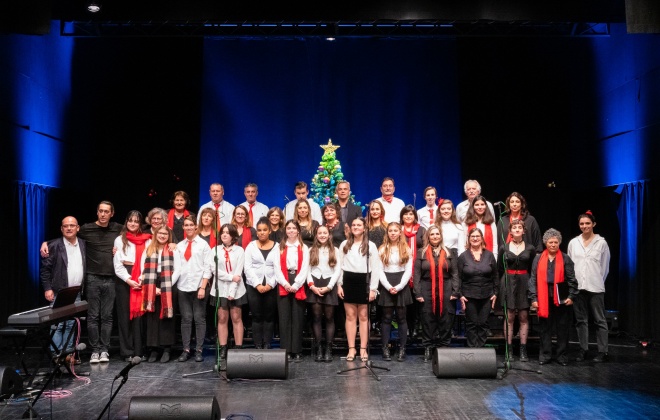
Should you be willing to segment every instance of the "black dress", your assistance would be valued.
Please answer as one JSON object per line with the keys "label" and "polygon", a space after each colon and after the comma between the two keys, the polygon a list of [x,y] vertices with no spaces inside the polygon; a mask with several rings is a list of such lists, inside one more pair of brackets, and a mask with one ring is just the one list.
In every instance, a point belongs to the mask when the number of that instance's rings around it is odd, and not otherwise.
{"label": "black dress", "polygon": [[500,247],[498,268],[501,279],[500,286],[500,300],[503,306],[503,300],[506,299],[506,303],[507,309],[529,309],[530,305],[528,297],[528,285],[532,264],[537,251],[532,244],[525,243],[525,248],[518,256],[510,250],[508,244],[503,247]]}
{"label": "black dress", "polygon": [[300,226],[301,230],[300,231],[303,243],[309,247],[313,245],[314,238],[316,233],[316,229],[318,228],[319,224],[316,220],[312,220],[311,225],[305,226]]}
{"label": "black dress", "polygon": [[384,240],[385,235],[387,234],[387,230],[385,226],[379,225],[368,230],[368,236],[369,240],[375,244],[377,248],[380,248]]}

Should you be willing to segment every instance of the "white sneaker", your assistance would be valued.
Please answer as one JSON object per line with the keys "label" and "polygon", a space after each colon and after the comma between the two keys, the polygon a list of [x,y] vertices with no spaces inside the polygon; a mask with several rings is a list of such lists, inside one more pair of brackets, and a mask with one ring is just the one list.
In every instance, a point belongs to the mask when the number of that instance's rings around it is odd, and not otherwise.
{"label": "white sneaker", "polygon": [[109,354],[106,352],[101,352],[99,360],[99,362],[109,362]]}
{"label": "white sneaker", "polygon": [[96,364],[100,362],[99,357],[99,353],[92,353],[89,364]]}

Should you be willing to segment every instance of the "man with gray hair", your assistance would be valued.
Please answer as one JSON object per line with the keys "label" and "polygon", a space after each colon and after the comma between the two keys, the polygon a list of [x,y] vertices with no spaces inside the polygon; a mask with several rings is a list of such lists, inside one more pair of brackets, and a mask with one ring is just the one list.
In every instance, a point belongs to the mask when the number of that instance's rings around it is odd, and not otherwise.
{"label": "man with gray hair", "polygon": [[[456,207],[456,215],[459,222],[464,223],[466,216],[469,206],[472,201],[476,196],[481,195],[481,187],[478,181],[474,180],[467,180],[464,185],[464,192],[467,198],[466,200],[460,203]],[[496,214],[492,205],[491,202],[487,201],[487,205],[490,210],[492,215],[496,218]]]}

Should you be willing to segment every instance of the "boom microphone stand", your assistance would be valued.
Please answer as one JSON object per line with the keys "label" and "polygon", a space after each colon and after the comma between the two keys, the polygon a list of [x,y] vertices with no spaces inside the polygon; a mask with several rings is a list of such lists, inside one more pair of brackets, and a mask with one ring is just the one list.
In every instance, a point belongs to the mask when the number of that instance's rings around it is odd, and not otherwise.
{"label": "boom microphone stand", "polygon": [[[368,326],[366,334],[367,334],[367,352],[368,360],[361,366],[338,371],[337,374],[341,374],[347,372],[366,368],[377,381],[381,380],[374,370],[375,369],[379,369],[387,371],[391,370],[388,368],[374,365],[370,356],[370,341],[371,319],[370,315],[372,302],[367,302],[367,316]],[[370,269],[369,260],[370,255],[369,242],[369,230],[365,224],[365,235],[363,240],[367,241],[367,245],[366,264],[367,268],[366,279],[367,297],[370,293],[370,281],[372,273]],[[360,331],[360,335],[364,332]],[[355,356],[359,358],[359,355]]]}

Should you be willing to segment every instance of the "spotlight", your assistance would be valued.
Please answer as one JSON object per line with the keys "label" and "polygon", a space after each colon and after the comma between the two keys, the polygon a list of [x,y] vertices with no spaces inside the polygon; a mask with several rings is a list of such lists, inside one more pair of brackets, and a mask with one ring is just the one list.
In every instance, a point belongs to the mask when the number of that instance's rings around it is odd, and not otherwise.
{"label": "spotlight", "polygon": [[89,12],[96,13],[100,11],[101,7],[101,2],[99,1],[91,1],[87,7],[87,9]]}

